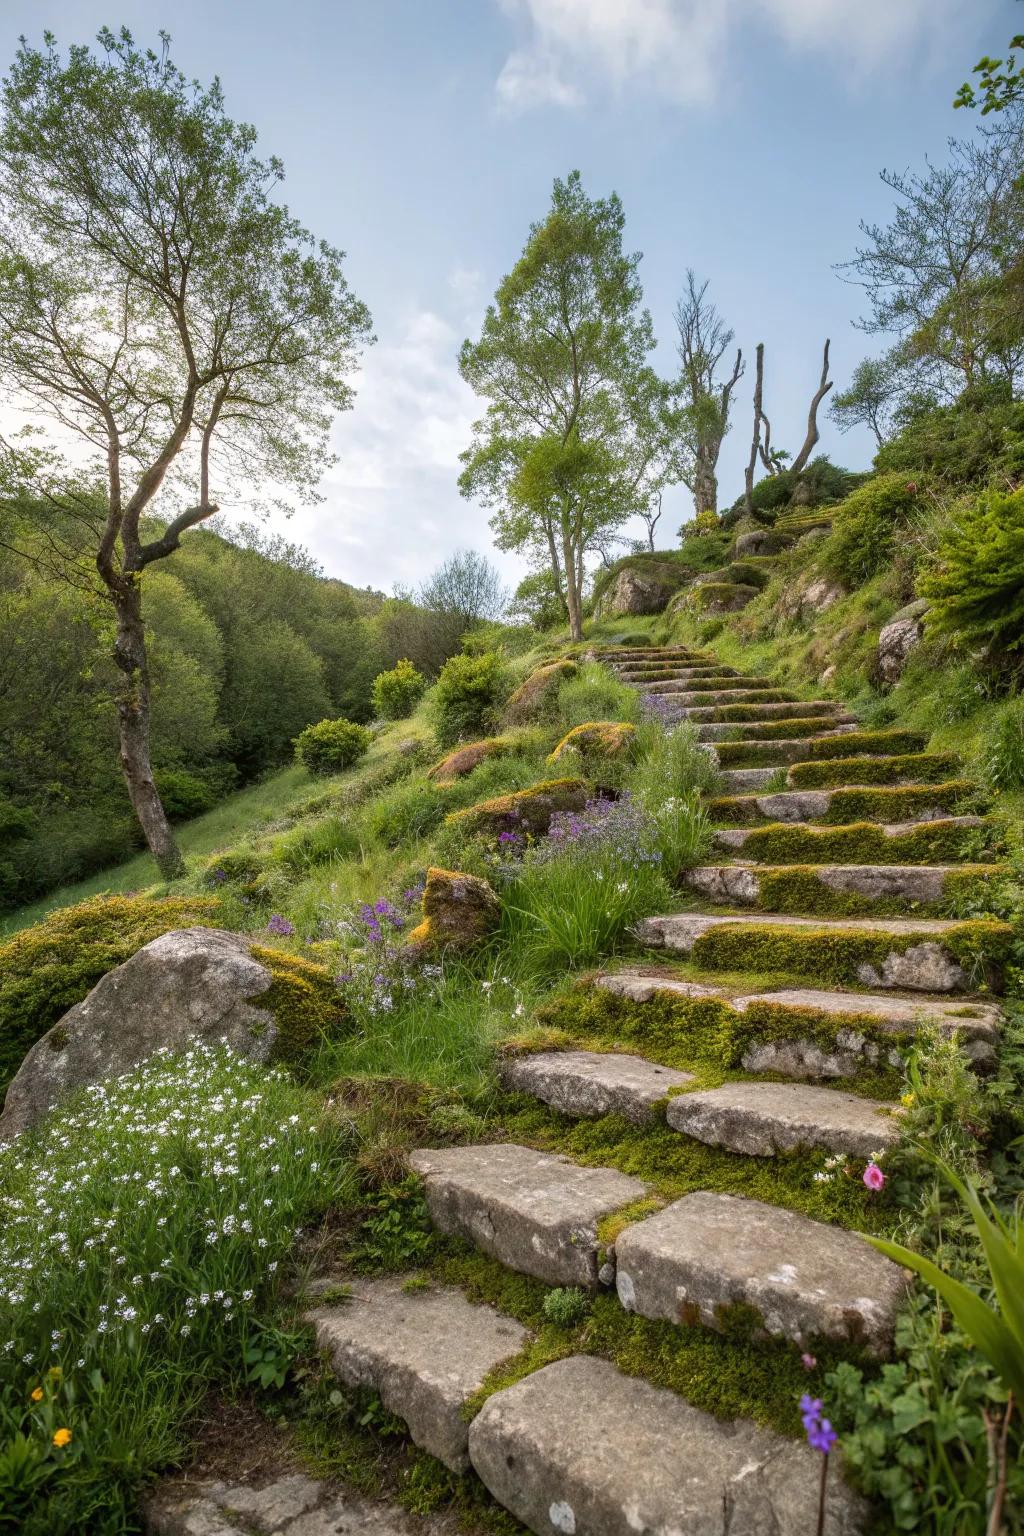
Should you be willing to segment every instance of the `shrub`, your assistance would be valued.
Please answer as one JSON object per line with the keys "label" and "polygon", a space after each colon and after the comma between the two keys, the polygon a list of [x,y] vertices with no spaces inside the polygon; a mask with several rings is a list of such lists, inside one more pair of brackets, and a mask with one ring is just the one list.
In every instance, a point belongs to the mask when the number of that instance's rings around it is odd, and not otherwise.
{"label": "shrub", "polygon": [[934,565],[924,573],[919,584],[922,595],[932,600],[926,622],[933,631],[954,635],[961,643],[979,647],[998,657],[1024,646],[1024,490],[1006,494],[995,491],[986,493],[951,518],[942,528],[934,555]]}
{"label": "shrub", "polygon": [[924,472],[950,485],[984,485],[994,480],[1019,479],[1024,471],[1024,403],[1013,400],[1009,385],[991,382],[966,390],[954,404],[940,406],[926,400],[907,413],[900,435],[881,447],[874,462],[878,473],[912,475]]}
{"label": "shrub", "polygon": [[851,586],[855,586],[882,569],[892,556],[900,529],[905,526],[918,501],[918,484],[904,473],[876,476],[845,499],[836,510],[833,522],[833,531],[823,550],[823,561],[827,569]]}
{"label": "shrub", "polygon": [[313,1103],[281,1074],[246,1064],[227,1050],[195,1046],[182,1058],[162,1054],[126,1077],[85,1090],[61,1115],[0,1153],[0,1322],[10,1350],[0,1353],[0,1503],[6,1523],[28,1536],[77,1531],[112,1533],[137,1529],[137,1495],[155,1472],[180,1455],[184,1425],[211,1386],[237,1381],[248,1346],[274,1314],[281,1269],[301,1226],[348,1192],[333,1133],[314,1118]]}
{"label": "shrub", "polygon": [[365,727],[344,719],[325,719],[304,729],[294,742],[296,756],[310,773],[325,776],[338,773],[349,767],[367,752],[371,738]]}
{"label": "shrub", "polygon": [[210,810],[216,802],[216,796],[211,785],[201,777],[182,769],[168,769],[159,771],[154,775],[157,788],[167,816],[172,821],[186,820]]}
{"label": "shrub", "polygon": [[0,946],[0,1093],[4,1089],[30,1047],[69,1009],[81,1000],[105,974],[162,933],[189,926],[216,926],[221,904],[212,899],[153,900],[138,896],[97,897],[53,913],[42,922],[19,932]]}
{"label": "shrub", "polygon": [[580,1287],[558,1287],[547,1292],[542,1303],[542,1309],[545,1319],[557,1326],[569,1328],[574,1327],[586,1317],[590,1309],[589,1298]]}
{"label": "shrub", "polygon": [[986,780],[992,788],[1009,791],[1024,789],[1024,697],[1007,702],[986,738],[984,746],[983,769]]}
{"label": "shrub", "polygon": [[587,662],[573,675],[566,677],[558,687],[556,705],[558,722],[564,731],[596,721],[636,722],[640,717],[640,696],[635,689],[621,682],[610,669],[596,662]]}
{"label": "shrub", "polygon": [[408,717],[425,691],[427,685],[424,676],[405,658],[398,661],[394,669],[378,674],[373,683],[373,702],[376,715],[383,720],[396,720]]}
{"label": "shrub", "polygon": [[298,874],[320,865],[353,857],[359,852],[359,839],[348,823],[338,816],[327,816],[314,820],[302,822],[279,837],[273,845],[273,859]]}
{"label": "shrub", "polygon": [[654,821],[627,794],[616,801],[592,800],[580,811],[559,812],[552,816],[547,838],[527,850],[521,862],[507,868],[503,908],[502,936],[509,950],[537,971],[547,973],[593,964],[616,950],[635,922],[654,911],[666,898]]}
{"label": "shrub", "polygon": [[490,651],[476,656],[461,654],[451,657],[442,668],[431,698],[433,728],[440,744],[451,748],[458,740],[489,734],[496,724],[498,708],[506,692],[506,676],[501,656],[496,652]]}

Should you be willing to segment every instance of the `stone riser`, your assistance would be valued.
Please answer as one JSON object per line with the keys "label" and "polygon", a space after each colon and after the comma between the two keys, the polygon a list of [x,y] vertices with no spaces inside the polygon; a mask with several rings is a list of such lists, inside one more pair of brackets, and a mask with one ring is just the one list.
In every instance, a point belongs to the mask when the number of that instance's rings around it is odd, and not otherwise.
{"label": "stone riser", "polygon": [[825,862],[820,849],[828,847],[841,851],[844,863],[907,864],[913,861],[919,864],[932,862],[927,856],[929,836],[940,839],[944,848],[956,850],[947,856],[964,858],[963,848],[975,846],[978,829],[987,826],[985,817],[974,815],[942,818],[923,816],[916,821],[888,824],[864,821],[824,826],[804,821],[788,823],[769,821],[765,827],[755,826],[720,828],[713,835],[715,847],[730,853],[746,853],[758,860],[766,836],[774,838],[771,854],[772,864],[819,864]]}
{"label": "stone riser", "polygon": [[[936,820],[949,820],[955,818],[957,801],[971,787],[964,782],[952,785],[945,784],[906,786],[899,792],[887,793],[889,786],[850,785],[844,788],[783,790],[763,795],[745,793],[743,787],[737,790],[738,803],[720,798],[712,799],[708,805],[712,816],[738,821],[755,828],[760,825],[805,823],[836,826],[864,820],[863,797],[870,796],[872,806],[894,804],[899,810],[898,824],[913,825]],[[752,770],[763,776],[762,783],[771,777],[774,770]],[[735,775],[722,775],[726,780]]]}
{"label": "stone riser", "polygon": [[794,727],[801,736],[806,731],[816,737],[823,734],[848,734],[858,729],[856,719],[838,714],[833,716],[805,717],[765,722],[700,722],[695,727],[698,740],[708,742],[728,742],[746,740],[764,742],[787,738]]}
{"label": "stone riser", "polygon": [[[829,895],[860,897],[865,903],[903,901],[937,907],[949,899],[950,876],[973,875],[981,879],[999,873],[992,866],[863,864],[835,865],[755,865],[738,863],[718,866],[702,866],[689,870],[684,877],[684,884],[716,904],[763,905],[765,884],[778,875],[784,883],[808,877],[821,887],[822,905],[826,905]],[[812,901],[803,909],[812,915],[815,909]],[[793,911],[792,906],[780,910]]]}

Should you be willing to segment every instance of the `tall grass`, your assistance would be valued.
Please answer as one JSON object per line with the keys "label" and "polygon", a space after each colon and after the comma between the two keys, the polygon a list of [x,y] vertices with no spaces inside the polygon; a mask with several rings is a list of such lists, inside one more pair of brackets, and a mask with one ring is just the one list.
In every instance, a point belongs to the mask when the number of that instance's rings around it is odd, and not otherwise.
{"label": "tall grass", "polygon": [[598,721],[615,721],[636,722],[640,717],[640,697],[636,690],[624,684],[607,668],[597,663],[587,662],[582,665],[577,674],[561,684],[557,697],[557,716],[565,732],[578,725]]}
{"label": "tall grass", "polygon": [[694,727],[685,723],[669,733],[653,722],[639,729],[639,760],[632,779],[632,789],[636,799],[656,825],[655,845],[659,853],[663,878],[674,884],[684,871],[704,861],[711,844],[711,823],[701,797],[715,792],[720,781],[716,763],[700,744]]}

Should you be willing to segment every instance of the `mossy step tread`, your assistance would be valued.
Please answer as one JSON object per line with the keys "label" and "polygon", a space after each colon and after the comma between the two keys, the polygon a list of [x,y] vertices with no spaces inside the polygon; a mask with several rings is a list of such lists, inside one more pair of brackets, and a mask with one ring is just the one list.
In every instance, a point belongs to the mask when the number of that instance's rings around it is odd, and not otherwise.
{"label": "mossy step tread", "polygon": [[527,1330],[489,1305],[472,1305],[458,1289],[422,1288],[406,1291],[402,1277],[356,1281],[351,1296],[341,1303],[315,1305],[305,1313],[305,1320],[314,1326],[318,1347],[329,1353],[334,1371],[348,1387],[368,1387],[377,1393],[386,1409],[404,1420],[413,1441],[457,1473],[468,1469],[468,1424],[464,1416],[466,1402],[482,1387],[489,1373],[523,1349],[530,1338]]}
{"label": "mossy step tread", "polygon": [[646,694],[682,696],[694,695],[696,702],[719,699],[726,701],[744,702],[750,699],[755,700],[765,694],[774,695],[778,693],[781,685],[768,679],[753,679],[742,677],[717,676],[691,679],[679,679],[655,680],[640,685],[640,691]]}
{"label": "mossy step tread", "polygon": [[[707,808],[712,816],[758,825],[775,823],[798,824],[817,823],[831,827],[845,824],[834,817],[848,811],[848,821],[874,820],[864,815],[864,805],[880,810],[878,825],[892,825],[907,828],[929,821],[953,819],[955,808],[975,788],[968,780],[886,786],[851,783],[818,789],[784,789],[767,794],[743,793],[711,799]],[[903,814],[897,822],[886,822],[884,813],[898,807]],[[751,770],[763,775],[762,784],[771,776],[774,770]],[[735,780],[740,769],[731,775]]]}
{"label": "mossy step tread", "polygon": [[[695,1408],[674,1393],[629,1376],[599,1357],[578,1355],[552,1363],[489,1398],[469,1429],[470,1457],[477,1474],[497,1501],[537,1536],[576,1532],[578,1536],[722,1536],[731,1531],[736,1536],[804,1536],[817,1528],[821,1458],[805,1444],[741,1419],[727,1424]],[[834,1472],[828,1479],[823,1536],[856,1536],[867,1529],[867,1506]]]}
{"label": "mossy step tread", "polygon": [[[863,821],[845,825],[822,825],[804,820],[768,822],[766,826],[742,826],[717,829],[713,834],[716,845],[727,850],[742,851],[750,841],[756,845],[768,833],[777,830],[792,837],[795,845],[798,840],[804,840],[811,849],[816,841],[822,843],[842,837],[848,831],[852,836],[862,829],[869,829],[873,838],[882,838],[893,842],[920,835],[922,831],[943,834],[959,830],[969,832],[986,825],[986,818],[976,815],[939,817],[924,814],[920,819],[889,823]],[[820,810],[827,811],[827,802]]]}
{"label": "mossy step tread", "polygon": [[615,1244],[617,1294],[625,1309],[650,1319],[720,1328],[726,1325],[730,1308],[742,1306],[757,1312],[760,1330],[805,1347],[817,1339],[864,1346],[880,1357],[891,1352],[896,1312],[907,1296],[909,1276],[855,1233],[819,1222],[795,1212],[732,1194],[697,1191],[620,1233]]}
{"label": "mossy step tread", "polygon": [[671,1127],[701,1142],[751,1156],[769,1157],[801,1149],[815,1149],[865,1160],[880,1155],[899,1141],[900,1129],[891,1105],[811,1083],[730,1082],[717,1088],[682,1094],[669,1100],[666,1117]]}
{"label": "mossy step tread", "polygon": [[561,1156],[510,1143],[416,1150],[410,1154],[410,1165],[424,1180],[427,1205],[434,1225],[443,1233],[462,1237],[510,1268],[533,1276],[551,1285],[596,1287],[598,1260],[597,1221],[649,1193],[645,1183],[611,1168],[584,1168]]}
{"label": "mossy step tread", "polygon": [[749,733],[743,738],[750,742],[764,744],[788,737],[789,731],[795,728],[796,734],[802,738],[853,733],[859,728],[855,717],[838,713],[833,715],[800,717],[778,721],[750,721],[698,722],[695,727],[698,740],[710,742],[731,742],[740,740],[745,730]]}
{"label": "mossy step tread", "polygon": [[[687,951],[700,936],[713,928],[726,925],[831,932],[881,933],[899,937],[916,936],[940,938],[963,927],[965,920],[930,918],[861,918],[828,919],[786,914],[748,914],[714,915],[691,913],[677,913],[645,918],[639,926],[640,937],[656,946]],[[1002,923],[990,922],[982,926],[1002,930]]]}
{"label": "mossy step tread", "polygon": [[[765,899],[765,889],[774,880],[783,882],[798,900],[802,892],[796,888],[811,880],[823,888],[821,894],[852,895],[868,901],[898,901],[940,903],[947,897],[949,877],[984,879],[1001,873],[1001,867],[988,864],[917,864],[909,865],[860,863],[782,864],[735,862],[691,868],[684,876],[685,885],[716,903],[756,904]],[[819,894],[808,888],[807,899],[813,903]]]}
{"label": "mossy step tread", "polygon": [[695,1080],[692,1073],[667,1068],[639,1056],[614,1052],[567,1051],[535,1053],[508,1057],[499,1065],[500,1078],[506,1087],[529,1094],[565,1114],[578,1117],[598,1117],[609,1113],[619,1114],[636,1123],[649,1123],[671,1089],[685,1086]]}
{"label": "mossy step tread", "polygon": [[[854,739],[858,733],[845,724],[834,725],[828,720],[823,720],[818,728],[793,737],[771,738],[742,738],[720,741],[714,748],[715,756],[723,768],[734,766],[769,767],[788,767],[811,760],[818,760],[841,756],[847,739]],[[882,743],[880,750],[869,755],[886,759],[893,754],[886,752]],[[832,750],[825,750],[825,743],[832,744]],[[744,764],[746,757],[757,760]]]}
{"label": "mossy step tread", "polygon": [[759,723],[797,718],[825,717],[846,717],[845,707],[839,702],[828,700],[803,701],[794,700],[783,702],[752,702],[745,704],[729,704],[722,706],[688,708],[686,718],[695,723],[712,722],[737,725]]}
{"label": "mossy step tread", "polygon": [[780,771],[778,767],[767,766],[754,768],[724,769],[719,774],[721,786],[727,794],[740,794],[767,786]]}

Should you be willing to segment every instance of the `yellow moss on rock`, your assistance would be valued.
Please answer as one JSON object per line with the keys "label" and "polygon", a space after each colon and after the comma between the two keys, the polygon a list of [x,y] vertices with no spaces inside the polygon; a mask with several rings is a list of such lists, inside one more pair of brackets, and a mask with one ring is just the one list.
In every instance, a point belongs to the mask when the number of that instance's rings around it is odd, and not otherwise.
{"label": "yellow moss on rock", "polygon": [[566,753],[576,751],[585,757],[618,758],[631,755],[635,749],[636,739],[636,728],[628,722],[598,721],[585,723],[572,728],[560,741],[548,758],[548,762],[555,763]]}
{"label": "yellow moss on rock", "polygon": [[409,945],[416,950],[467,950],[484,942],[496,928],[500,919],[500,904],[497,896],[487,880],[472,874],[432,867],[427,872],[422,901],[424,919],[409,935]]}
{"label": "yellow moss on rock", "polygon": [[468,834],[479,832],[498,834],[503,831],[517,831],[538,835],[546,834],[552,815],[557,812],[583,809],[591,789],[585,780],[574,776],[540,782],[523,790],[492,798],[451,814],[446,819],[446,824]]}
{"label": "yellow moss on rock", "polygon": [[441,786],[452,783],[459,778],[467,775],[488,758],[506,754],[512,750],[512,743],[505,737],[493,737],[460,746],[432,766],[428,771],[428,777]]}
{"label": "yellow moss on rock", "polygon": [[293,1066],[297,1065],[320,1039],[339,1031],[345,1021],[345,1009],[332,976],[324,966],[273,947],[254,944],[250,947],[251,956],[271,973],[272,981],[267,991],[252,1000],[254,1006],[269,1009],[279,1028],[271,1059]]}

